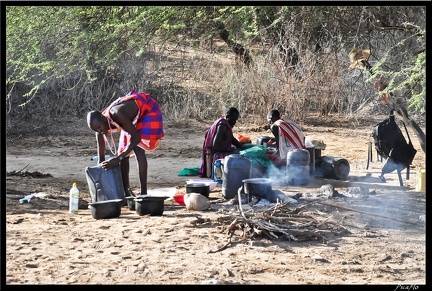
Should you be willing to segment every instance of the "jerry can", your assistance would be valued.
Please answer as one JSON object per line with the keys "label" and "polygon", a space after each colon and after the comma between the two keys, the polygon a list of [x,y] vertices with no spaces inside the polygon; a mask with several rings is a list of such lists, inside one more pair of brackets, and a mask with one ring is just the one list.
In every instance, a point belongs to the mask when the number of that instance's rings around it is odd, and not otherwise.
{"label": "jerry can", "polygon": [[96,202],[119,199],[125,200],[125,196],[120,168],[119,165],[115,167],[108,170],[103,169],[99,164],[98,166],[86,167],[85,170],[86,177],[92,202]]}

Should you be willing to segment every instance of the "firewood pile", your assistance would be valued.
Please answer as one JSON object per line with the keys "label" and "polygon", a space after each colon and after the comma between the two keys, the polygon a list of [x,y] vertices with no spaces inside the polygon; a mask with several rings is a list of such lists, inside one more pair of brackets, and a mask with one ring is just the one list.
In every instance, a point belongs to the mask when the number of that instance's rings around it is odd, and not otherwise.
{"label": "firewood pile", "polygon": [[327,244],[326,234],[332,233],[338,235],[349,232],[347,229],[332,220],[332,215],[321,211],[315,208],[316,202],[309,202],[295,208],[290,202],[280,202],[268,207],[251,208],[247,207],[250,210],[244,211],[240,203],[238,214],[230,213],[224,216],[218,217],[218,223],[221,225],[222,231],[228,235],[228,244],[217,251],[224,249],[230,244],[232,239],[236,238],[241,241],[244,240],[253,240],[261,237],[265,237],[271,240],[281,240],[301,242],[316,240]]}

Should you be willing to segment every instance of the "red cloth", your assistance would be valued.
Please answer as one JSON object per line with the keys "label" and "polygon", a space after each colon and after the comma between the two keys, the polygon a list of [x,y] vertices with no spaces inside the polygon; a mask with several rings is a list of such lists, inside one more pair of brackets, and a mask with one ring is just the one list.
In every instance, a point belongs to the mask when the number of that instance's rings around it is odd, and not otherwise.
{"label": "red cloth", "polygon": [[270,160],[271,160],[276,167],[281,168],[285,167],[287,162],[287,159],[283,159],[278,155],[280,154],[274,153],[269,153],[265,156]]}
{"label": "red cloth", "polygon": [[162,113],[158,104],[148,93],[141,92],[139,93],[134,90],[125,96],[119,98],[110,104],[107,108],[103,110],[102,114],[107,117],[110,123],[113,127],[113,132],[117,131],[121,131],[119,143],[118,154],[122,153],[131,139],[131,135],[122,129],[117,123],[113,121],[110,112],[110,108],[129,100],[134,100],[137,105],[138,109],[137,115],[132,122],[140,133],[141,138],[141,142],[137,145],[146,150],[152,150],[158,147],[160,141],[164,136]]}

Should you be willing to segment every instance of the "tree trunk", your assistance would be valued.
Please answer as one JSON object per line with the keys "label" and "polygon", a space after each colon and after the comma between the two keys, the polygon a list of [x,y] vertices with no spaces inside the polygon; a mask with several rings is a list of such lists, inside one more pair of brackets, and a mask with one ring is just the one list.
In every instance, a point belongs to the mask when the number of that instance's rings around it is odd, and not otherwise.
{"label": "tree trunk", "polygon": [[393,98],[389,98],[387,99],[386,100],[387,104],[392,108],[394,108],[396,113],[400,116],[406,125],[412,129],[417,136],[418,140],[419,138],[420,145],[424,153],[426,154],[426,135],[417,123],[409,117],[409,115],[405,107],[398,102],[394,102]]}
{"label": "tree trunk", "polygon": [[229,38],[229,31],[227,30],[226,29],[224,25],[218,22],[217,27],[219,30],[219,35],[227,44],[240,59],[249,67],[252,61],[252,59],[250,55],[248,50],[246,49],[240,44],[233,41]]}
{"label": "tree trunk", "polygon": [[[395,110],[397,114],[401,117],[405,124],[413,130],[419,139],[420,145],[424,153],[426,154],[426,135],[417,123],[409,117],[409,115],[405,107],[402,103],[400,99],[395,97],[392,93],[386,93],[381,96],[384,103]],[[383,91],[387,87],[388,83],[386,79],[381,76],[377,76],[377,77],[373,85],[379,91]],[[362,64],[373,74],[372,68],[369,63],[366,61]]]}

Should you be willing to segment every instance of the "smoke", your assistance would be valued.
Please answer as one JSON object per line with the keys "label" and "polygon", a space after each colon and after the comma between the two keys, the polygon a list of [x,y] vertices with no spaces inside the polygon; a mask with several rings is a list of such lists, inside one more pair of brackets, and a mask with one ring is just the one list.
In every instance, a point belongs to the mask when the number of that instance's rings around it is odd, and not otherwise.
{"label": "smoke", "polygon": [[264,175],[264,178],[268,178],[273,180],[275,183],[280,184],[285,184],[287,183],[286,178],[286,167],[279,168],[273,165],[271,165],[271,166],[267,168],[267,170]]}
{"label": "smoke", "polygon": [[290,165],[286,166],[278,167],[271,165],[267,167],[264,167],[258,163],[252,163],[252,173],[251,178],[266,178],[270,179],[274,181],[274,183],[280,184],[299,185],[307,185],[309,182],[311,177],[310,173],[310,169],[309,165],[301,166],[294,166]]}
{"label": "smoke", "polygon": [[363,227],[384,227],[387,229],[399,229],[410,228],[414,224],[419,222],[419,217],[425,213],[425,203],[420,203],[416,197],[412,197],[401,188],[397,193],[393,190],[386,191],[381,195],[369,195],[364,198],[349,198],[350,208],[363,212],[360,216],[360,220],[364,223]]}
{"label": "smoke", "polygon": [[[355,186],[348,181],[342,181],[338,179],[327,177],[329,174],[318,167],[311,173],[310,164],[306,164],[300,165],[293,163],[281,167],[277,167],[271,163],[265,167],[257,161],[252,159],[252,173],[251,178],[267,178],[273,180],[273,185],[298,185],[300,186],[309,184],[311,180],[317,178],[319,182],[322,175],[326,176],[323,182],[333,184],[334,188],[338,187],[337,191],[347,197],[341,198],[328,198],[327,202],[333,204],[342,206],[349,203],[345,206],[359,212],[353,217],[357,217],[360,224],[362,224],[357,226],[367,229],[370,227],[382,227],[390,229],[398,229],[410,227],[414,223],[421,223],[419,218],[425,215],[425,199],[420,199],[398,186],[382,185],[382,182],[378,181],[380,184],[376,190],[368,191],[374,182],[370,181],[363,186],[368,190],[364,193],[352,193],[348,188],[362,188],[358,187],[339,188],[343,185]],[[397,175],[395,174],[389,174],[389,178],[398,181]],[[347,177],[350,169],[343,168]],[[346,160],[337,157],[337,161]],[[321,194],[317,189],[317,196]],[[345,166],[345,162],[340,164]],[[334,160],[334,157],[328,157]]]}

